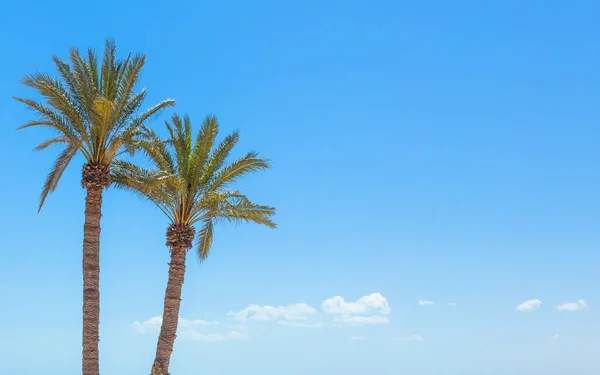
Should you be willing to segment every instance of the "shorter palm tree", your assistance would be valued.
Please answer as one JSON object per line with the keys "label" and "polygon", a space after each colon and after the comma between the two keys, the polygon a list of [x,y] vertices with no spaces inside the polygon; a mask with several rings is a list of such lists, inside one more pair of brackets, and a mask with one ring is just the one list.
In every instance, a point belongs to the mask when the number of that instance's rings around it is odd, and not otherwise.
{"label": "shorter palm tree", "polygon": [[253,203],[244,195],[236,190],[230,190],[229,186],[242,176],[269,167],[268,162],[251,152],[227,165],[226,160],[239,139],[239,133],[235,132],[225,138],[218,146],[214,147],[218,131],[218,122],[215,116],[207,116],[193,144],[190,118],[185,116],[183,120],[177,115],[173,115],[172,124],[166,123],[170,137],[164,142],[150,130],[146,128],[146,139],[138,144],[151,161],[154,169],[147,169],[126,161],[116,161],[112,168],[112,182],[118,187],[130,190],[153,202],[168,217],[170,224],[166,233],[166,244],[170,249],[169,277],[165,294],[163,318],[151,375],[167,375],[177,329],[187,250],[191,249],[195,234],[194,226],[199,225],[196,247],[200,261],[207,258],[213,239],[213,228],[216,221],[253,222],[275,228],[275,224],[271,219],[275,212],[274,208]]}

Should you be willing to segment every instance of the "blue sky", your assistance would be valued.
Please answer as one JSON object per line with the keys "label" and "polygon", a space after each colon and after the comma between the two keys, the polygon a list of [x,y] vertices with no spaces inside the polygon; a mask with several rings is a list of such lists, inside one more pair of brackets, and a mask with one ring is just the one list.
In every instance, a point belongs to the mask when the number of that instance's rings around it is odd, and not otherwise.
{"label": "blue sky", "polygon": [[[39,215],[36,211],[37,197],[57,149],[35,154],[30,150],[49,134],[34,130],[17,132],[15,128],[32,117],[10,97],[34,94],[17,82],[22,75],[36,71],[53,72],[51,54],[66,57],[69,46],[101,48],[106,35],[115,36],[120,52],[145,52],[149,58],[140,83],[148,89],[148,106],[170,96],[178,100],[176,112],[189,114],[196,127],[208,112],[218,115],[224,134],[238,128],[243,132],[238,152],[254,149],[272,160],[272,170],[247,178],[238,186],[256,201],[277,206],[277,231],[254,226],[219,226],[209,260],[200,266],[191,254],[183,292],[181,333],[171,362],[173,374],[333,374],[590,375],[600,373],[600,316],[600,251],[600,108],[600,28],[597,22],[600,4],[593,1],[485,1],[405,1],[222,1],[165,3],[152,1],[54,2],[10,2],[2,5],[0,41],[4,58],[0,60],[0,148],[4,162],[0,190],[0,243],[0,362],[7,375],[80,373],[81,287],[81,253],[84,195],[79,183],[81,159],[76,159]],[[154,317],[160,316],[167,273],[166,220],[159,211],[128,193],[111,190],[105,194],[101,246],[101,369],[104,374],[148,374],[157,337]],[[151,125],[160,130],[171,110]]]}

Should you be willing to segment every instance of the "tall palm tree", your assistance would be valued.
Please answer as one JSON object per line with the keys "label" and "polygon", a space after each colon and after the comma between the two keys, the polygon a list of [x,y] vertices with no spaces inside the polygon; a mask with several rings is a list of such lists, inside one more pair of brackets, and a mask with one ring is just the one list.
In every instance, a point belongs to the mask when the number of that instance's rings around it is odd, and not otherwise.
{"label": "tall palm tree", "polygon": [[146,141],[140,143],[141,148],[147,155],[154,166],[150,170],[126,161],[115,161],[112,171],[112,181],[118,187],[131,190],[152,202],[167,216],[170,223],[166,233],[166,244],[170,249],[169,277],[165,294],[163,317],[154,364],[151,371],[152,375],[167,375],[177,329],[187,250],[191,249],[195,234],[195,225],[199,226],[196,248],[201,261],[207,258],[213,238],[213,227],[216,221],[253,222],[276,228],[271,218],[275,212],[274,208],[253,203],[243,194],[229,188],[238,178],[252,172],[268,168],[267,161],[258,157],[257,153],[251,152],[229,164],[225,164],[229,155],[239,139],[239,132],[234,132],[215,147],[215,139],[218,133],[218,121],[213,115],[206,118],[193,143],[190,118],[186,116],[182,119],[173,114],[172,124],[166,123],[170,137],[164,142],[148,129]]}
{"label": "tall palm tree", "polygon": [[56,135],[34,148],[39,151],[53,145],[63,145],[64,149],[55,162],[46,180],[40,198],[38,212],[49,194],[55,190],[63,173],[75,155],[79,153],[84,157],[85,163],[83,167],[81,184],[87,191],[85,202],[85,217],[83,247],[83,294],[82,371],[84,375],[99,375],[98,343],[99,339],[99,251],[101,208],[103,190],[111,184],[110,167],[113,160],[122,152],[135,150],[135,142],[140,135],[145,121],[165,107],[173,105],[173,100],[166,100],[145,111],[139,112],[147,91],[134,92],[140,72],[145,63],[145,56],[140,54],[127,56],[124,60],[117,60],[115,42],[109,39],[105,43],[103,60],[100,64],[94,52],[90,49],[85,60],[76,48],[70,49],[70,64],[55,56],[53,60],[61,78],[55,78],[47,74],[37,73],[23,77],[22,83],[34,89],[43,97],[43,101],[15,97],[37,114],[39,118],[23,125],[19,129],[37,126],[43,126],[51,129]]}

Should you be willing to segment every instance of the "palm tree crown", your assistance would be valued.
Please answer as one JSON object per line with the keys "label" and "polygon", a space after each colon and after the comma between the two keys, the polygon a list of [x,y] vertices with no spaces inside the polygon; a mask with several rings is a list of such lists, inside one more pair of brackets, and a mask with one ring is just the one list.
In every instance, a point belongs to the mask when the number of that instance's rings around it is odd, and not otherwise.
{"label": "palm tree crown", "polygon": [[[212,241],[214,223],[219,220],[236,221],[250,221],[275,228],[275,224],[271,219],[275,212],[274,208],[253,203],[244,195],[238,191],[229,189],[230,185],[243,175],[268,168],[268,161],[258,157],[257,153],[250,152],[227,165],[226,160],[239,139],[239,134],[236,130],[215,147],[215,142],[219,129],[217,118],[213,116],[207,116],[193,143],[190,117],[181,118],[177,115],[172,115],[172,124],[166,123],[170,137],[164,142],[146,128],[146,138],[137,144],[146,153],[153,165],[153,169],[147,169],[127,161],[117,160],[112,166],[112,181],[118,187],[134,191],[154,203],[169,219],[172,227],[190,227],[201,222],[201,227],[197,241],[197,248],[200,261],[207,257]],[[190,240],[195,236],[192,232]]]}
{"label": "palm tree crown", "polygon": [[[94,52],[90,48],[85,59],[76,48],[70,49],[70,64],[55,56],[53,60],[60,75],[60,80],[47,74],[37,73],[23,77],[22,83],[37,90],[44,98],[45,102],[16,97],[16,99],[38,114],[39,118],[23,125],[19,129],[35,126],[49,127],[57,133],[55,137],[47,140],[34,149],[41,150],[55,144],[65,145],[64,149],[55,162],[47,178],[40,198],[39,207],[40,210],[48,194],[55,190],[62,174],[74,156],[79,152],[83,155],[87,162],[82,183],[93,183],[106,187],[110,184],[109,165],[119,154],[126,151],[133,152],[136,140],[145,121],[163,108],[173,105],[174,101],[170,99],[164,101],[138,114],[146,94],[145,88],[138,93],[134,91],[141,70],[145,63],[145,56],[140,54],[127,56],[123,61],[116,58],[116,46],[113,40],[106,40],[103,59],[100,65]],[[86,181],[86,171],[89,176],[90,181]]]}

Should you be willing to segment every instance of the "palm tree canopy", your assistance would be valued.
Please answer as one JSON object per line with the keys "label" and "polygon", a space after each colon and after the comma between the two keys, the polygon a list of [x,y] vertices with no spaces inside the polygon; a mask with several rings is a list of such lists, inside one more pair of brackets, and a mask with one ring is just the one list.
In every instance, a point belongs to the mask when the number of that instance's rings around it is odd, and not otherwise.
{"label": "palm tree canopy", "polygon": [[103,57],[101,63],[94,52],[90,49],[84,58],[76,47],[70,50],[70,64],[54,55],[53,60],[61,78],[55,78],[45,73],[36,73],[23,77],[22,83],[36,90],[45,99],[43,101],[14,97],[38,115],[38,119],[22,125],[19,129],[37,126],[44,126],[52,129],[57,134],[34,149],[41,150],[57,143],[65,147],[55,162],[46,180],[40,199],[40,210],[48,194],[55,190],[62,174],[74,156],[80,152],[90,165],[108,166],[121,152],[133,152],[135,148],[135,141],[141,133],[145,121],[165,107],[174,105],[174,100],[168,99],[144,111],[139,110],[146,96],[146,91],[134,92],[141,70],[146,62],[143,54],[129,55],[123,60],[116,59],[116,46],[113,40],[108,39],[105,44]]}
{"label": "palm tree canopy", "polygon": [[189,116],[182,118],[175,114],[172,118],[172,124],[166,123],[169,134],[168,140],[164,141],[147,128],[144,140],[139,142],[139,146],[151,160],[154,168],[148,169],[123,160],[116,160],[112,167],[112,181],[118,187],[134,191],[152,202],[167,215],[173,225],[191,226],[201,222],[201,227],[197,240],[197,249],[201,261],[206,258],[212,242],[214,222],[221,220],[240,222],[253,222],[275,228],[276,224],[270,218],[276,213],[273,207],[255,204],[239,191],[230,189],[231,184],[244,175],[269,168],[268,160],[259,158],[257,152],[250,152],[233,162],[226,164],[229,155],[239,139],[239,132],[235,131],[216,146],[215,142],[219,129],[217,118],[213,116],[206,117],[194,143]]}

